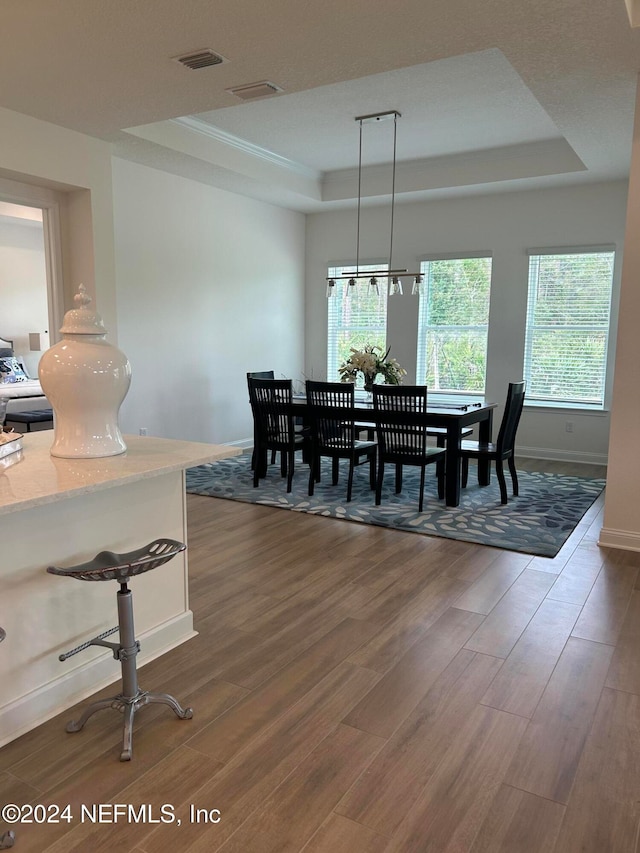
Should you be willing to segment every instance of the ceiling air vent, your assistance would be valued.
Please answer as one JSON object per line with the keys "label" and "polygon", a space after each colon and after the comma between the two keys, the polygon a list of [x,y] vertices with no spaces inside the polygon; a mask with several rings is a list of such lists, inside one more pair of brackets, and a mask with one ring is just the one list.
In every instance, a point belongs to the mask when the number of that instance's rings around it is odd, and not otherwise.
{"label": "ceiling air vent", "polygon": [[221,56],[209,49],[204,49],[196,52],[173,58],[174,60],[191,69],[195,70],[221,64],[227,61]]}
{"label": "ceiling air vent", "polygon": [[225,90],[244,100],[250,100],[275,94],[283,91],[283,89],[271,82],[265,81],[258,82],[238,87],[232,88]]}

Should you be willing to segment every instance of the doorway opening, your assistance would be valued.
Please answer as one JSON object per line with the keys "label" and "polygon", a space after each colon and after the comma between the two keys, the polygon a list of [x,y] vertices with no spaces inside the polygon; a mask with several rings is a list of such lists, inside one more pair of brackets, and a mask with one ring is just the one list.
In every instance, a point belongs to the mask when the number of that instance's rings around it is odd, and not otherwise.
{"label": "doorway opening", "polygon": [[38,363],[43,352],[57,341],[63,313],[59,212],[58,200],[54,191],[46,188],[22,184],[0,178],[0,306],[0,336],[13,341],[15,354],[24,365],[29,376],[37,378]]}

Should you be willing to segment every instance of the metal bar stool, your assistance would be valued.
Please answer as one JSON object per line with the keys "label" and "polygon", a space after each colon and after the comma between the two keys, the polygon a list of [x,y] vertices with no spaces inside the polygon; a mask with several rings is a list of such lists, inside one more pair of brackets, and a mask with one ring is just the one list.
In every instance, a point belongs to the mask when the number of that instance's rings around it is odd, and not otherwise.
{"label": "metal bar stool", "polygon": [[[15,834],[11,830],[4,833],[0,838],[0,849],[7,849],[13,847],[15,839]],[[0,627],[0,643],[6,638],[6,633],[3,628]]]}
{"label": "metal bar stool", "polygon": [[[93,713],[104,708],[112,708],[124,712],[122,761],[131,760],[132,754],[133,717],[137,710],[147,704],[158,703],[168,705],[180,719],[189,719],[194,715],[191,708],[183,709],[176,699],[169,694],[140,691],[137,678],[136,657],[140,649],[140,644],[135,638],[132,593],[127,584],[131,577],[159,567],[187,548],[184,544],[172,539],[158,539],[146,546],[131,552],[120,554],[108,551],[101,552],[92,561],[66,568],[51,566],[46,569],[48,573],[89,581],[116,580],[121,586],[116,595],[119,625],[59,656],[59,660],[63,661],[90,646],[102,646],[112,649],[114,658],[120,661],[122,676],[122,692],[113,697],[91,703],[77,721],[70,721],[65,728],[67,732],[79,732]],[[104,638],[119,630],[119,644],[106,642]]]}

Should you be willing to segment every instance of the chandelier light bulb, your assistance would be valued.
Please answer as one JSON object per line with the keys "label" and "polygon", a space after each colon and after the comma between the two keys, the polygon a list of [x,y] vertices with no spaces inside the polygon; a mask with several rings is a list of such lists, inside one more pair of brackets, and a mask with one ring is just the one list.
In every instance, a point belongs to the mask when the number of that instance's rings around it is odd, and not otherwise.
{"label": "chandelier light bulb", "polygon": [[381,294],[380,293],[379,287],[378,280],[374,275],[370,280],[370,285],[373,292],[377,295]]}
{"label": "chandelier light bulb", "polygon": [[403,295],[403,289],[401,280],[397,276],[393,276],[392,281],[389,292],[390,296],[397,295]]}
{"label": "chandelier light bulb", "polygon": [[335,280],[333,279],[329,279],[327,285],[326,294],[327,298],[330,298],[334,296],[335,290]]}

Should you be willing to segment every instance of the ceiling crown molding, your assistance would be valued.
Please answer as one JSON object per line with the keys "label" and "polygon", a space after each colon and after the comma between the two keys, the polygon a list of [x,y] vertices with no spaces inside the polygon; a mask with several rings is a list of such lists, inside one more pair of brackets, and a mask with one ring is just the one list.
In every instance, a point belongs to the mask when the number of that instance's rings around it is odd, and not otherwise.
{"label": "ceiling crown molding", "polygon": [[232,148],[308,179],[319,181],[323,177],[321,172],[288,159],[261,147],[235,136],[198,119],[191,117],[171,118],[172,123],[177,124],[194,132],[204,135]]}

